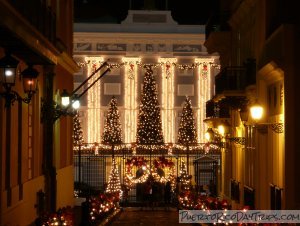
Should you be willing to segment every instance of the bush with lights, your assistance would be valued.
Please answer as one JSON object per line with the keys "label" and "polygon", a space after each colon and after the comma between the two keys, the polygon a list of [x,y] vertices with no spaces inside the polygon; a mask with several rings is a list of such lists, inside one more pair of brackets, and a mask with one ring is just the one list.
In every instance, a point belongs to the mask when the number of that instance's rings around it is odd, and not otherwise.
{"label": "bush with lights", "polygon": [[51,214],[47,213],[44,214],[35,221],[36,225],[43,226],[52,226],[56,225],[69,226],[73,226],[74,224],[74,214],[72,209],[70,206],[66,206],[68,207],[61,208],[56,212]]}

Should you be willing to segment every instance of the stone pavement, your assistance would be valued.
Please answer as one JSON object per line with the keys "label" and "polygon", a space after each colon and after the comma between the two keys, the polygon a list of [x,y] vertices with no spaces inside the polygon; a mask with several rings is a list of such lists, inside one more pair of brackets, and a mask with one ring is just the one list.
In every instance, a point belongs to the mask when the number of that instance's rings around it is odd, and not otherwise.
{"label": "stone pavement", "polygon": [[187,225],[191,226],[191,224],[182,224],[184,223],[179,224],[179,217],[177,209],[173,208],[166,210],[162,207],[158,207],[153,210],[151,209],[153,208],[143,208],[143,210],[140,209],[142,208],[136,207],[126,207],[128,208],[123,208],[123,210],[117,218],[108,225],[115,226],[123,225],[126,226],[174,226],[178,225],[183,226],[187,226]]}

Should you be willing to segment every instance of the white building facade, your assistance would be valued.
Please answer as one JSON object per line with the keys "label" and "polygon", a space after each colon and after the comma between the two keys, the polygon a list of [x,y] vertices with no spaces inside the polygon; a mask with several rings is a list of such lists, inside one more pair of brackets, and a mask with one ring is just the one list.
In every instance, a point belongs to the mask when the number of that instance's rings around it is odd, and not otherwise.
{"label": "white building facade", "polygon": [[[129,10],[127,18],[120,24],[100,24],[74,23],[74,56],[76,61],[82,65],[82,70],[74,76],[74,88],[78,87],[93,71],[106,61],[114,68],[90,88],[86,94],[82,96],[80,113],[85,143],[100,143],[109,102],[112,96],[117,97],[122,126],[124,143],[136,143],[136,133],[138,112],[142,90],[143,78],[145,71],[143,65],[148,64],[152,65],[156,81],[163,128],[163,132],[165,143],[176,143],[182,105],[186,96],[190,97],[195,115],[199,143],[203,143],[206,128],[203,122],[205,118],[205,103],[214,95],[214,77],[219,71],[217,55],[209,55],[203,44],[205,40],[205,25],[179,25],[172,19],[170,11],[139,11]],[[101,71],[89,81],[89,85],[100,75]],[[85,86],[77,92],[83,92]]]}

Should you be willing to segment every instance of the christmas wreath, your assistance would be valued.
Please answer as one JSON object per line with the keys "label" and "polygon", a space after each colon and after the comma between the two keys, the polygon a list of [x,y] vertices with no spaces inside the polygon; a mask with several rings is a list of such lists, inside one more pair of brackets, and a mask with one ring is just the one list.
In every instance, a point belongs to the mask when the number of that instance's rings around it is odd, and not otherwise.
{"label": "christmas wreath", "polygon": [[[150,173],[149,168],[148,170],[147,160],[144,159],[144,157],[134,157],[130,159],[127,159],[126,164],[126,172],[125,185],[129,188],[130,188],[134,185],[132,184],[141,183],[142,183],[146,181]],[[134,166],[137,168],[141,175],[142,176],[136,177],[134,176],[132,171]]]}
{"label": "christmas wreath", "polygon": [[[174,162],[168,159],[167,159],[163,156],[156,159],[155,158],[153,166],[152,173],[154,180],[163,183],[165,183],[169,181],[171,182],[172,191],[175,187],[175,171]],[[167,171],[167,175],[163,175],[161,172],[164,168],[166,173]]]}

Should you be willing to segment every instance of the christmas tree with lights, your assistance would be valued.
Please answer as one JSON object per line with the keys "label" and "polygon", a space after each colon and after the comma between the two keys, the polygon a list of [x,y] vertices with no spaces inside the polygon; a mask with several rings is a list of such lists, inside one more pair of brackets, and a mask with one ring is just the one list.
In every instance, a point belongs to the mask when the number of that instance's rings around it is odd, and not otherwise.
{"label": "christmas tree with lights", "polygon": [[112,160],[112,166],[108,182],[105,192],[108,193],[120,193],[121,191],[120,175],[119,174],[118,168],[114,157]]}
{"label": "christmas tree with lights", "polygon": [[186,191],[190,190],[191,180],[191,174],[190,176],[187,172],[187,168],[186,165],[184,161],[182,161],[180,167],[180,177],[181,187],[182,191]]}
{"label": "christmas tree with lights", "polygon": [[191,104],[191,100],[187,97],[186,98],[182,112],[181,116],[179,129],[178,134],[178,143],[182,144],[186,144],[197,143],[197,135],[194,117],[192,108]]}
{"label": "christmas tree with lights", "polygon": [[164,142],[162,131],[162,125],[160,111],[157,94],[156,85],[152,70],[149,66],[146,69],[145,77],[144,75],[143,90],[139,111],[138,119],[137,132],[136,140],[138,144],[163,144]]}
{"label": "christmas tree with lights", "polygon": [[83,135],[83,131],[81,125],[81,121],[80,123],[78,112],[77,113],[74,117],[73,120],[73,145],[76,146],[82,145],[83,142],[84,144]]}
{"label": "christmas tree with lights", "polygon": [[102,143],[109,144],[118,144],[122,143],[122,133],[120,119],[119,112],[117,106],[117,101],[115,97],[113,96],[110,102],[109,107],[109,108],[105,122],[104,130],[102,138]]}

